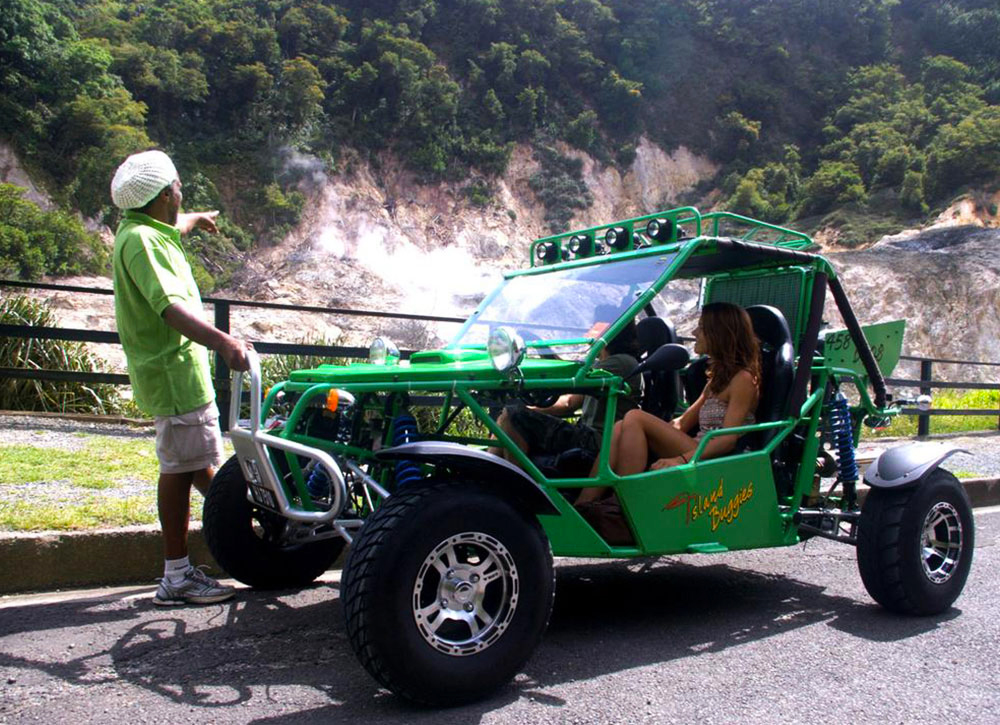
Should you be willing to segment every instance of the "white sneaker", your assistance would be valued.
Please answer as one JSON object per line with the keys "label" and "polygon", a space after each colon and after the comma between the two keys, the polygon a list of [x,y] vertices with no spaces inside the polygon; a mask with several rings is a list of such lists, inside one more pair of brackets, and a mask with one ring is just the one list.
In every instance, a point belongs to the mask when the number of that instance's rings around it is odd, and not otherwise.
{"label": "white sneaker", "polygon": [[223,585],[203,572],[201,567],[190,566],[184,573],[182,581],[176,584],[172,584],[165,578],[161,579],[156,593],[153,599],[153,603],[160,606],[175,606],[187,604],[206,604],[224,601],[232,597],[235,593],[234,587]]}

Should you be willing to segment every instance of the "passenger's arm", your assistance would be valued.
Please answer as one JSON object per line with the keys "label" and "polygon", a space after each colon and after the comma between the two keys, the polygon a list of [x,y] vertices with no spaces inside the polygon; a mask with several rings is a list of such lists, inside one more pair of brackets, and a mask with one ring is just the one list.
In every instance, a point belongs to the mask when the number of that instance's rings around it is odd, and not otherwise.
{"label": "passenger's arm", "polygon": [[536,408],[537,411],[543,413],[559,417],[567,417],[572,415],[578,411],[582,406],[584,401],[584,395],[580,394],[566,394],[561,396],[553,405],[543,408]]}
{"label": "passenger's arm", "polygon": [[[756,386],[749,372],[742,370],[734,377],[729,386],[730,395],[722,428],[728,428],[744,425],[748,414],[753,410],[757,401],[757,393]],[[732,451],[740,436],[735,434],[714,437],[707,443],[701,458],[712,458],[724,455]]]}
{"label": "passenger's arm", "polygon": [[706,394],[704,390],[697,400],[680,416],[672,420],[671,424],[680,431],[687,433],[692,430],[695,425],[698,421],[700,411],[706,399]]}

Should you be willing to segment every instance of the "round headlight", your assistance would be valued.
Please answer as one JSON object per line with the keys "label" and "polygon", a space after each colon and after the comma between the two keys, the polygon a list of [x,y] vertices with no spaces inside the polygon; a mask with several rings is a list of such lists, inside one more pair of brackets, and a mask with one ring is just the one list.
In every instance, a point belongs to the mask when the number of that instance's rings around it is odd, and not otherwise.
{"label": "round headlight", "polygon": [[552,242],[544,242],[535,247],[535,251],[536,257],[540,263],[547,264],[553,263],[559,260],[560,256],[560,251],[558,246]]}
{"label": "round headlight", "polygon": [[369,350],[369,362],[376,365],[394,365],[398,363],[400,356],[397,346],[390,340],[384,337],[377,337],[371,344]]}
{"label": "round headlight", "polygon": [[522,339],[511,327],[501,326],[496,328],[491,332],[487,342],[487,350],[494,368],[499,371],[505,373],[512,371],[521,363],[525,355],[525,347]]}
{"label": "round headlight", "polygon": [[608,229],[605,235],[605,242],[610,248],[621,251],[628,248],[631,238],[630,231],[624,227],[616,227]]}
{"label": "round headlight", "polygon": [[646,229],[647,236],[660,242],[666,242],[670,240],[673,232],[673,222],[669,219],[653,219],[648,222]]}
{"label": "round headlight", "polygon": [[570,238],[568,245],[569,251],[576,257],[587,257],[594,253],[594,241],[592,237],[583,234],[579,234]]}

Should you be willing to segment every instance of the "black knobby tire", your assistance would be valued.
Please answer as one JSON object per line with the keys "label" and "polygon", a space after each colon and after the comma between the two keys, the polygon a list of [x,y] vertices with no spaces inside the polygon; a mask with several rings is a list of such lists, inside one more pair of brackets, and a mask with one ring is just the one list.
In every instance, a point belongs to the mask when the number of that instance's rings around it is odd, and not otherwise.
{"label": "black knobby tire", "polygon": [[922,483],[906,490],[872,488],[864,503],[859,524],[857,556],[861,577],[868,592],[879,604],[893,612],[914,615],[931,615],[946,611],[961,594],[971,566],[974,546],[974,524],[971,504],[962,486],[952,474],[938,468]]}
{"label": "black knobby tire", "polygon": [[351,548],[344,570],[341,589],[350,643],[362,664],[380,683],[398,695],[415,702],[432,705],[453,705],[480,699],[509,681],[533,652],[546,628],[554,597],[554,572],[549,544],[537,520],[508,501],[472,482],[438,482],[422,488],[405,488],[392,496],[368,519]]}
{"label": "black knobby tire", "polygon": [[253,505],[247,498],[247,484],[237,459],[234,455],[216,473],[204,503],[203,518],[203,532],[209,549],[218,564],[232,577],[254,588],[263,589],[295,588],[307,585],[332,566],[344,548],[345,542],[341,537],[325,539],[310,543],[290,546],[280,543],[280,537],[288,521],[279,515]]}

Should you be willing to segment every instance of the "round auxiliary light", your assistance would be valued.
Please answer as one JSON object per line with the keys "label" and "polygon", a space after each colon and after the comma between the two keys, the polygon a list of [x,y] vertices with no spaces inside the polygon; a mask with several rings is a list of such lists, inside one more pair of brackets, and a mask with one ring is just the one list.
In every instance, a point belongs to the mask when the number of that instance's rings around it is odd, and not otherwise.
{"label": "round auxiliary light", "polygon": [[605,237],[605,243],[611,248],[615,250],[620,251],[628,248],[631,241],[631,234],[630,230],[624,227],[615,227],[607,230]]}
{"label": "round auxiliary light", "polygon": [[653,219],[648,222],[646,229],[647,236],[660,242],[665,242],[669,241],[673,233],[674,223],[669,219],[664,219]]}
{"label": "round auxiliary light", "polygon": [[396,365],[400,358],[399,350],[395,344],[387,338],[383,337],[377,337],[371,344],[369,350],[369,362],[375,365],[382,365],[387,366]]}
{"label": "round auxiliary light", "polygon": [[583,257],[587,257],[593,254],[595,247],[593,237],[583,234],[579,234],[571,237],[568,243],[568,248],[572,255],[579,258]]}
{"label": "round auxiliary light", "polygon": [[334,388],[327,392],[324,406],[329,412],[334,413],[342,406],[346,408],[352,406],[355,401],[354,396],[347,391]]}
{"label": "round auxiliary light", "polygon": [[535,251],[536,257],[541,264],[550,264],[560,260],[560,249],[554,242],[545,242],[536,246]]}
{"label": "round auxiliary light", "polygon": [[521,363],[525,355],[525,346],[522,338],[512,328],[505,326],[496,327],[490,334],[487,343],[487,350],[494,368],[503,373],[511,372]]}

